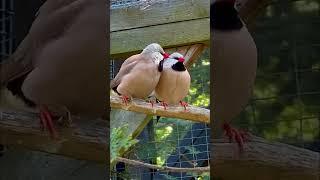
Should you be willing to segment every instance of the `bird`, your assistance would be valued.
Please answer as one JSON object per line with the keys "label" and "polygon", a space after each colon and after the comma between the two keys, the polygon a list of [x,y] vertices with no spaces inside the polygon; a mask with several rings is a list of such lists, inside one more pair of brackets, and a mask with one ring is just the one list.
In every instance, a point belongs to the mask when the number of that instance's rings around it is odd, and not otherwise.
{"label": "bird", "polygon": [[168,58],[168,55],[158,43],[152,43],[147,45],[140,54],[133,55],[126,59],[121,66],[119,71],[115,78],[111,80],[110,84],[110,88],[114,90],[116,93],[122,97],[124,103],[127,103],[132,98],[146,99],[152,92],[155,88],[158,83],[162,69],[162,66],[164,59]]}
{"label": "bird", "polygon": [[244,142],[248,140],[250,135],[247,131],[238,130],[230,125],[231,121],[243,110],[252,94],[256,74],[257,64],[257,48],[253,38],[247,29],[245,24],[239,16],[235,6],[235,0],[217,0],[211,4],[210,15],[210,22],[212,41],[211,53],[213,57],[213,99],[214,117],[213,130],[219,137],[219,133],[222,129],[225,131],[225,135],[228,136],[230,141],[235,140],[239,147],[240,151],[242,151]]}
{"label": "bird", "polygon": [[57,135],[52,118],[56,116],[71,122],[71,114],[77,116],[92,118],[98,118],[102,116],[105,110],[105,89],[107,89],[106,81],[107,79],[105,70],[106,64],[106,58],[107,42],[104,38],[106,33],[107,19],[105,12],[106,1],[94,0],[47,0],[40,8],[26,36],[11,56],[0,64],[1,73],[0,84],[3,92],[8,95],[7,90],[26,107],[37,109],[40,113],[40,122],[43,128],[49,130],[50,135],[56,140]]}
{"label": "bird", "polygon": [[183,55],[177,52],[173,52],[163,63],[163,70],[160,77],[159,81],[154,91],[155,96],[162,104],[165,109],[167,105],[175,105],[179,103],[186,109],[187,103],[182,101],[188,94],[190,87],[191,79],[190,75],[188,71],[184,65],[184,59]]}

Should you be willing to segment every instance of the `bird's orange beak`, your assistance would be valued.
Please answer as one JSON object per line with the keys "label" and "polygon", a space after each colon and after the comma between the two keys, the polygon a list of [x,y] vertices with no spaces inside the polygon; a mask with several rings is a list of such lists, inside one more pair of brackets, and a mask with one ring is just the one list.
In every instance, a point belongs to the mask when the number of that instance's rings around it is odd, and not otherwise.
{"label": "bird's orange beak", "polygon": [[184,58],[180,57],[178,60],[178,62],[184,62],[186,60]]}

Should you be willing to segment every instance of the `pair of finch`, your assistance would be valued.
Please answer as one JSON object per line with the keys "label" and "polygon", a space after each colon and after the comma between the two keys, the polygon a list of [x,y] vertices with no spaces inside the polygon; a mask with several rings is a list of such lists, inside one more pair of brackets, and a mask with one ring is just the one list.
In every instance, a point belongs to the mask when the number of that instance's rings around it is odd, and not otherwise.
{"label": "pair of finch", "polygon": [[191,77],[184,64],[184,56],[176,52],[170,55],[166,53],[160,45],[156,43],[152,43],[144,48],[142,52],[139,54],[134,55],[125,60],[115,78],[111,81],[110,86],[114,91],[121,95],[124,102],[127,103],[128,99],[135,98],[145,99],[150,97],[156,97],[166,109],[169,104],[174,105],[180,103],[186,109],[187,104],[181,100],[187,96],[190,86]]}

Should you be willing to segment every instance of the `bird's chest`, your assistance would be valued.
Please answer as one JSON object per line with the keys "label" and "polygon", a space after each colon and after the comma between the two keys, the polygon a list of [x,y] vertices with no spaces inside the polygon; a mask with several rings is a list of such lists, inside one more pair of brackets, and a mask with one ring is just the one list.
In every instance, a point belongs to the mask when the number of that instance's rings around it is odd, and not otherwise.
{"label": "bird's chest", "polygon": [[174,104],[178,103],[181,99],[185,97],[189,87],[189,82],[184,78],[183,77],[183,73],[170,70],[167,69],[162,72],[159,82],[156,87],[155,91],[156,95],[158,98],[167,102],[170,104]]}

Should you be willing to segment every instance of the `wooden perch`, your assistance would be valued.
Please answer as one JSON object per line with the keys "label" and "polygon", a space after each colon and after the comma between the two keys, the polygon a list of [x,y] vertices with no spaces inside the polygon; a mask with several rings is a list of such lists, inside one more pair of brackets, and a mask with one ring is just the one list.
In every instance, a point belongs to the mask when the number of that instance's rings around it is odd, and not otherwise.
{"label": "wooden perch", "polygon": [[143,100],[138,99],[134,99],[126,105],[122,102],[122,99],[118,96],[110,96],[110,102],[111,108],[120,109],[121,109],[134,112],[142,113],[155,116],[160,116],[164,117],[177,118],[181,119],[194,121],[198,122],[209,123],[210,121],[210,110],[189,105],[186,111],[185,112],[184,107],[180,106],[169,106],[166,111],[162,106],[158,104],[154,104],[154,107],[151,106],[151,104]]}
{"label": "wooden perch", "polygon": [[320,168],[319,163],[320,153],[315,152],[305,149],[277,142],[269,142],[261,138],[253,137],[249,142],[245,144],[244,152],[240,155],[236,144],[227,142],[229,140],[221,139],[213,140],[212,153],[213,151],[213,167],[212,171],[214,176],[222,177],[225,180],[243,179],[250,180],[258,179],[261,180],[271,180],[275,179],[288,180],[286,179],[295,180],[318,180],[320,173]]}
{"label": "wooden perch", "polygon": [[41,130],[38,115],[37,113],[25,112],[20,112],[9,110],[0,109],[0,144],[12,146],[23,147],[35,150],[61,155],[68,156],[76,159],[89,160],[106,163],[107,161],[106,156],[109,151],[107,144],[108,125],[106,120],[88,120],[73,118],[73,122],[69,128],[63,128],[58,125],[55,125],[59,134],[59,140],[52,140],[48,133]]}

